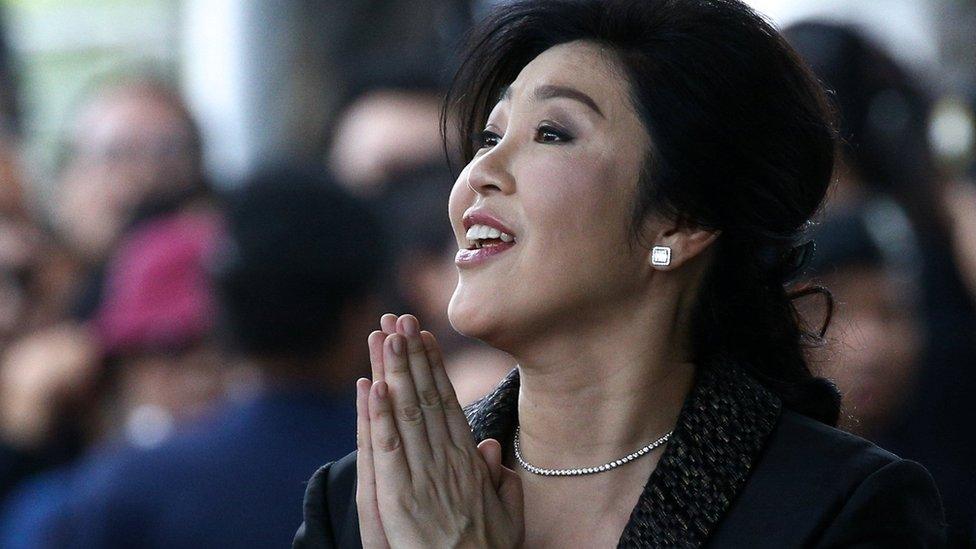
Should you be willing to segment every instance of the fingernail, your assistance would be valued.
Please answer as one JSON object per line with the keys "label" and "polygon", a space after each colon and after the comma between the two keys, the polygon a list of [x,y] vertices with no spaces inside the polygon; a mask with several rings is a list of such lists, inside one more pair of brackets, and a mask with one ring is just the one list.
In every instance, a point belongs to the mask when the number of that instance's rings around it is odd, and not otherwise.
{"label": "fingernail", "polygon": [[402,338],[398,336],[393,336],[393,339],[391,343],[392,348],[394,353],[398,356],[402,354],[403,349],[403,345]]}
{"label": "fingernail", "polygon": [[416,317],[408,316],[404,319],[403,324],[404,330],[406,335],[414,337],[419,335],[419,323]]}
{"label": "fingernail", "polygon": [[377,384],[377,394],[380,399],[387,399],[387,394],[388,389],[386,383],[380,380]]}

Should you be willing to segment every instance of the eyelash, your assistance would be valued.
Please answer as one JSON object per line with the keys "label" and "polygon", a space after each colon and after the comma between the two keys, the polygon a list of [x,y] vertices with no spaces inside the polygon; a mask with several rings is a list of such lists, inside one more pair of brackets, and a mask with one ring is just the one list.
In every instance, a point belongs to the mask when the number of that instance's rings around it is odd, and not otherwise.
{"label": "eyelash", "polygon": [[[502,138],[490,130],[484,130],[479,132],[475,140],[476,144],[479,149],[487,148],[495,145]],[[489,144],[490,140],[495,140],[496,142]]]}
{"label": "eyelash", "polygon": [[[538,127],[536,131],[536,141],[542,143],[567,143],[572,141],[573,137],[566,132],[558,129],[550,125],[544,124]],[[479,132],[475,140],[477,146],[480,149],[488,148],[498,144],[502,137],[489,130],[484,130]],[[554,139],[547,139],[542,136],[552,136]]]}

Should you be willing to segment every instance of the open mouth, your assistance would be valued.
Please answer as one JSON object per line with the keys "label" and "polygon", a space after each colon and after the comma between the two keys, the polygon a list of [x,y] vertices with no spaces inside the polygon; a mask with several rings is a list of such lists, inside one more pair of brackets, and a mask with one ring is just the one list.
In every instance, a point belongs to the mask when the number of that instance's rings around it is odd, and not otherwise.
{"label": "open mouth", "polygon": [[460,243],[460,248],[455,258],[455,264],[460,268],[473,267],[498,256],[516,245],[517,238],[513,231],[507,227],[505,222],[496,217],[486,209],[480,208],[469,211],[465,214],[462,221],[465,231],[464,238]]}
{"label": "open mouth", "polygon": [[467,250],[475,250],[508,244],[514,244],[515,240],[514,236],[487,225],[475,224],[470,227],[466,233],[467,245]]}

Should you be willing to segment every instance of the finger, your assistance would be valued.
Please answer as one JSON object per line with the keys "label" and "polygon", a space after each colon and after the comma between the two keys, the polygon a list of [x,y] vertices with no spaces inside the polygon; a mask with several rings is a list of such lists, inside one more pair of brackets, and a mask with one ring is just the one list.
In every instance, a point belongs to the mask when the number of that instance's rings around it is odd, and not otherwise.
{"label": "finger", "polygon": [[502,469],[502,455],[500,443],[494,439],[484,439],[477,447],[488,468],[492,484],[497,491],[501,479]]}
{"label": "finger", "polygon": [[405,457],[412,473],[416,476],[429,467],[434,460],[426,430],[423,413],[420,407],[413,381],[404,335],[394,334],[386,337],[384,344],[385,387],[389,389],[389,403],[392,409],[396,429],[400,436]]}
{"label": "finger", "polygon": [[441,397],[443,407],[449,432],[454,443],[459,447],[471,446],[475,443],[471,431],[470,426],[458,401],[453,385],[447,375],[440,349],[435,337],[430,332],[424,331],[422,337],[431,367],[431,372]]}
{"label": "finger", "polygon": [[405,336],[407,345],[408,362],[418,402],[422,411],[430,445],[434,459],[439,460],[444,447],[452,442],[446,421],[440,393],[433,377],[427,351],[421,336],[419,321],[411,314],[400,316],[397,323],[397,331]]}
{"label": "finger", "polygon": [[371,369],[372,381],[384,380],[383,351],[383,343],[387,334],[381,331],[373,331],[368,337],[368,344]]}
{"label": "finger", "polygon": [[378,504],[382,506],[382,501],[394,501],[398,494],[405,494],[409,492],[412,481],[411,471],[406,458],[403,441],[397,428],[388,386],[384,380],[372,384],[368,399],[368,407],[374,471]]}
{"label": "finger", "polygon": [[391,313],[387,313],[382,315],[380,321],[380,329],[388,334],[396,333],[396,324],[398,316]]}
{"label": "finger", "polygon": [[376,496],[375,476],[373,462],[368,405],[368,398],[372,382],[365,379],[359,379],[356,386],[357,390],[356,404],[357,408],[357,445],[358,451],[356,463],[357,475],[356,501],[361,535],[364,547],[383,547],[386,543],[385,536],[380,518]]}
{"label": "finger", "polygon": [[524,517],[524,503],[523,488],[521,479],[516,471],[503,466],[501,468],[501,479],[498,494],[499,498],[512,517]]}

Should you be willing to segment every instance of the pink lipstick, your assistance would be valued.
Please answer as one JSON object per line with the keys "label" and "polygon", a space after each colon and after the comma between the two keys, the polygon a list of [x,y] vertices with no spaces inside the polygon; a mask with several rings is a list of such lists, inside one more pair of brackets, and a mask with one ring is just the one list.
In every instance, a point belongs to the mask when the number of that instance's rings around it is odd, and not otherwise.
{"label": "pink lipstick", "polygon": [[513,231],[503,222],[490,212],[483,208],[468,211],[461,220],[465,231],[464,239],[467,245],[458,251],[455,262],[458,267],[471,266],[478,264],[511,248],[516,244],[516,237]]}

